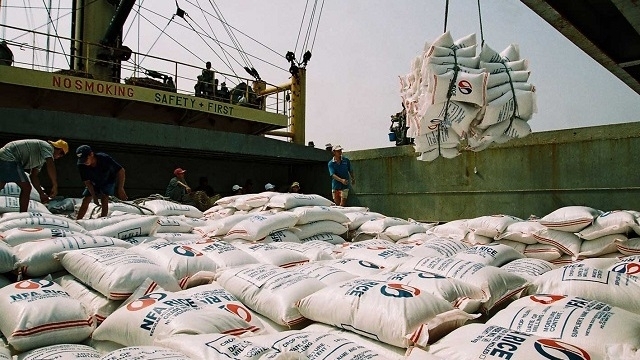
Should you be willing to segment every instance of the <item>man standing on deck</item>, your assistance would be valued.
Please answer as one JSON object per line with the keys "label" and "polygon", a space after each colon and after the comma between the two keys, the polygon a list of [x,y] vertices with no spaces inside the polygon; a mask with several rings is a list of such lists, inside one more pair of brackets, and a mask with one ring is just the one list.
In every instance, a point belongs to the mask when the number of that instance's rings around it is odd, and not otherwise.
{"label": "man standing on deck", "polygon": [[[54,160],[60,158],[68,152],[68,145],[66,141],[60,139],[54,142],[35,139],[25,139],[10,142],[0,149],[0,189],[4,188],[5,184],[9,182],[15,182],[20,189],[20,195],[19,200],[20,208],[20,212],[27,212],[32,185],[39,193],[42,204],[48,202],[50,197],[55,197],[58,192],[58,187],[56,170]],[[47,172],[52,184],[51,194],[47,195],[41,187],[38,175],[45,162],[47,166]],[[29,171],[30,184],[25,171]]]}
{"label": "man standing on deck", "polygon": [[[86,187],[82,194],[83,200],[77,215],[77,219],[82,219],[87,211],[89,203],[93,200],[96,205],[101,204],[101,217],[107,216],[108,210],[109,196],[116,194],[116,185],[117,187],[117,197],[122,200],[127,200],[127,195],[124,190],[125,176],[125,169],[110,156],[104,153],[94,153],[90,146],[86,145],[82,145],[77,148],[76,153],[78,159],[77,163],[81,178]],[[97,200],[100,196],[100,202]]]}
{"label": "man standing on deck", "polygon": [[332,147],[333,158],[328,163],[329,174],[332,180],[332,194],[333,200],[336,205],[345,206],[349,191],[350,185],[355,185],[355,178],[349,159],[342,156],[342,148],[339,144]]}

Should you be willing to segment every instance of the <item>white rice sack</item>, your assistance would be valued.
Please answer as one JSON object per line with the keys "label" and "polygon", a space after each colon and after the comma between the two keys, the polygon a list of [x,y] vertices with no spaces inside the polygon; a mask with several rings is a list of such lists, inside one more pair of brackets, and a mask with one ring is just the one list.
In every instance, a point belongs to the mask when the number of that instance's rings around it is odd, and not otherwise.
{"label": "white rice sack", "polygon": [[605,344],[619,344],[640,348],[640,339],[637,335],[640,331],[640,315],[632,313],[599,301],[570,296],[556,295],[532,295],[517,300],[488,320],[487,324],[500,326],[520,332],[534,335],[550,339],[555,339],[568,342],[581,348],[592,355],[604,358],[606,353]]}
{"label": "white rice sack", "polygon": [[65,251],[94,248],[111,247],[130,248],[131,244],[119,239],[103,236],[95,236],[81,235],[78,236],[54,238],[38,240],[21,244],[15,247],[14,250],[16,257],[16,266],[25,275],[31,277],[44,276],[64,269],[59,260],[55,258],[55,254]]}
{"label": "white rice sack", "polygon": [[427,229],[423,226],[419,224],[413,223],[408,224],[400,225],[395,225],[387,227],[381,234],[383,236],[390,239],[390,240],[397,241],[402,238],[406,238],[414,234],[421,233],[425,233]]}
{"label": "white rice sack", "polygon": [[[3,196],[19,198],[21,191],[20,187],[15,183],[6,183],[4,188],[0,189],[0,196]],[[30,199],[38,202],[40,201],[40,196],[36,188],[32,185],[30,193]]]}
{"label": "white rice sack", "polygon": [[468,229],[475,232],[476,234],[488,237],[494,238],[506,230],[508,226],[522,220],[515,217],[504,215],[493,215],[489,216],[483,216],[466,220],[466,224]]}
{"label": "white rice sack", "polygon": [[574,263],[545,273],[533,281],[526,291],[526,294],[560,294],[576,296],[601,301],[635,313],[640,313],[640,299],[637,295],[640,290],[640,277],[590,267],[580,263]]}
{"label": "white rice sack", "polygon": [[304,195],[302,194],[288,193],[286,194],[279,194],[271,197],[267,205],[268,207],[275,208],[289,209],[302,206],[329,206],[333,204],[331,201],[319,195],[314,194]]}
{"label": "white rice sack", "polygon": [[342,223],[346,223],[350,222],[350,218],[346,214],[331,207],[325,206],[306,206],[302,207],[298,207],[291,210],[292,213],[298,217],[297,225],[306,224],[312,222],[323,220],[328,220],[337,222]]}
{"label": "white rice sack", "polygon": [[[452,100],[474,104],[480,106],[484,106],[486,102],[486,94],[488,73],[472,74],[461,72],[450,71],[439,75],[435,74],[431,80],[431,104],[446,102]],[[450,91],[452,81],[454,81],[454,85]]]}
{"label": "white rice sack", "polygon": [[217,283],[213,282],[177,292],[174,295],[192,299],[202,306],[212,306],[226,311],[237,316],[257,329],[262,329],[265,327],[255,313],[246,307],[243,303]]}
{"label": "white rice sack", "polygon": [[448,301],[451,305],[468,313],[474,313],[479,309],[482,303],[488,301],[488,296],[478,287],[454,278],[447,278],[429,273],[413,271],[407,272],[385,272],[367,277],[369,279],[385,281],[389,283],[398,283],[417,288],[441,299]]}
{"label": "white rice sack", "polygon": [[558,248],[565,254],[572,256],[577,256],[579,252],[583,241],[575,234],[563,231],[555,230],[550,228],[541,230],[534,234],[534,238],[540,243],[545,244],[552,245]]}
{"label": "white rice sack", "polygon": [[187,217],[199,218],[203,217],[203,213],[194,206],[181,204],[176,203],[164,200],[147,200],[140,203],[140,205],[151,210],[154,214],[158,216],[162,216],[183,215]]}
{"label": "white rice sack", "polygon": [[350,220],[348,224],[348,230],[355,230],[359,228],[362,224],[368,221],[373,220],[381,219],[385,217],[384,215],[378,213],[365,211],[363,212],[358,211],[356,212],[345,213]]}
{"label": "white rice sack", "polygon": [[240,239],[250,241],[258,241],[264,238],[271,233],[288,229],[294,226],[298,219],[294,214],[287,212],[281,212],[276,214],[264,215],[254,215],[241,221],[233,226],[224,237],[224,240]]}
{"label": "white rice sack", "polygon": [[179,352],[165,348],[156,346],[135,346],[133,347],[127,347],[115,350],[102,356],[101,360],[121,360],[125,359],[130,360],[194,360]]}
{"label": "white rice sack", "polygon": [[499,267],[511,261],[525,257],[513,248],[506,245],[492,243],[487,245],[476,245],[454,255],[455,258],[480,263],[487,265]]}
{"label": "white rice sack", "polygon": [[[12,197],[6,196],[0,196],[0,213],[20,212],[19,198]],[[46,214],[51,214],[51,212],[47,209],[45,205],[37,201],[29,200],[27,210],[33,212],[38,212]]]}
{"label": "white rice sack", "polygon": [[80,282],[74,277],[70,275],[65,275],[54,280],[58,284],[73,298],[79,300],[85,307],[90,315],[95,317],[98,326],[107,317],[113,313],[122,303],[122,301],[111,300],[106,298],[105,296],[89,288]]}
{"label": "white rice sack", "polygon": [[146,346],[153,345],[154,341],[166,338],[176,334],[190,334],[223,333],[234,335],[240,335],[253,332],[259,333],[263,330],[252,325],[235,314],[214,306],[203,304],[182,294],[163,291],[154,291],[142,296],[144,289],[140,289],[134,293],[131,301],[114,312],[94,331],[92,338],[98,340],[107,340],[128,346],[141,345]]}
{"label": "white rice sack", "polygon": [[490,244],[495,240],[491,237],[489,237],[477,234],[473,231],[469,231],[462,240],[464,242],[472,246],[477,245],[486,245]]}
{"label": "white rice sack", "polygon": [[10,272],[16,268],[16,258],[14,253],[14,249],[4,242],[0,240],[0,273]]}
{"label": "white rice sack", "polygon": [[405,360],[405,355],[407,349],[402,348],[383,343],[373,339],[355,333],[350,331],[325,324],[316,322],[305,327],[302,331],[306,332],[325,333],[332,334],[347,339],[374,351],[378,353],[388,360]]}
{"label": "white rice sack", "polygon": [[106,226],[95,230],[89,231],[89,234],[96,236],[100,235],[113,237],[121,239],[125,239],[138,236],[144,236],[153,235],[159,227],[159,218],[156,216],[141,216],[136,218],[124,219],[123,221]]}
{"label": "white rice sack", "polygon": [[581,261],[579,260],[574,258],[574,256],[565,254],[559,258],[554,260],[550,260],[551,263],[558,266],[562,266],[571,264]]}
{"label": "white rice sack", "polygon": [[308,332],[286,331],[282,333],[267,335],[260,335],[247,339],[259,346],[273,350],[275,352],[265,354],[260,360],[296,360],[300,359],[329,360],[339,359],[344,360],[360,360],[365,359],[386,360],[388,359],[375,351],[353,341],[335,334],[322,332]]}
{"label": "white rice sack", "polygon": [[185,288],[187,282],[191,276],[200,271],[215,271],[217,267],[214,261],[207,257],[201,252],[189,245],[182,245],[167,241],[157,241],[138,245],[130,249],[133,252],[143,256],[162,267],[172,275],[179,284],[181,288]]}
{"label": "white rice sack", "polygon": [[391,226],[402,225],[409,225],[410,223],[406,220],[400,218],[390,217],[385,217],[381,219],[370,220],[364,223],[358,228],[358,232],[370,234],[378,234],[382,233],[386,229]]}
{"label": "white rice sack", "polygon": [[15,228],[2,233],[0,237],[5,242],[11,246],[16,246],[24,243],[42,239],[45,239],[57,237],[78,236],[83,236],[87,232],[78,232],[57,228]]}
{"label": "white rice sack", "polygon": [[156,231],[159,233],[187,233],[191,231],[194,227],[184,222],[179,220],[174,217],[163,216],[158,218],[158,226]]}
{"label": "white rice sack", "polygon": [[110,201],[108,205],[109,211],[109,215],[114,215],[120,213],[120,214],[124,213],[128,214],[145,215],[154,215],[153,211],[149,209],[134,203],[130,201]]}
{"label": "white rice sack", "polygon": [[330,208],[337,211],[341,212],[345,214],[356,212],[365,213],[369,211],[369,207],[357,206],[347,206],[332,205]]}
{"label": "white rice sack", "polygon": [[546,215],[539,220],[540,224],[552,229],[571,233],[578,232],[590,225],[591,225],[595,218],[603,212],[593,208],[585,206],[567,206],[558,209]]}
{"label": "white rice sack", "polygon": [[150,260],[127,249],[116,247],[104,247],[61,252],[57,255],[64,268],[82,282],[112,300],[126,300],[148,277],[166,289],[173,292],[180,289],[178,283],[168,271]]}
{"label": "white rice sack", "polygon": [[599,358],[594,354],[590,354],[584,350],[572,344],[565,342],[522,333],[495,325],[477,324],[470,324],[455,330],[436,343],[430,346],[428,350],[430,354],[449,360],[492,359],[532,360],[567,359],[582,359],[587,360]]}
{"label": "white rice sack", "polygon": [[60,344],[56,345],[47,346],[20,354],[16,356],[15,360],[33,360],[54,359],[65,360],[88,359],[98,359],[102,356],[98,351],[89,346],[80,344]]}
{"label": "white rice sack", "polygon": [[426,153],[434,150],[444,157],[445,155],[443,151],[445,149],[452,149],[457,151],[457,147],[460,141],[460,137],[453,127],[439,126],[445,120],[438,118],[434,118],[432,119],[427,116],[431,115],[428,113],[421,121],[421,130],[424,129],[426,133],[419,135],[414,138],[415,148],[415,152],[421,152]]}
{"label": "white rice sack", "polygon": [[[463,324],[474,317],[458,309],[454,309],[450,303],[414,287],[395,282],[380,281],[367,278],[357,278],[330,286],[313,293],[299,301],[297,306],[301,314],[309,319],[347,329],[395,346],[406,347],[415,344],[426,346],[427,342],[444,334],[444,329],[449,330]],[[404,314],[401,318],[396,314]],[[326,306],[332,304],[331,308]]]}
{"label": "white rice sack", "polygon": [[615,344],[605,345],[607,359],[617,359],[632,360],[636,360],[640,359],[640,350],[633,347]]}
{"label": "white rice sack", "polygon": [[167,232],[165,233],[155,233],[155,237],[166,240],[170,242],[196,241],[202,240],[206,239],[202,235],[195,233],[181,233]]}
{"label": "white rice sack", "polygon": [[495,237],[496,240],[500,240],[503,239],[520,242],[526,244],[536,244],[537,242],[533,235],[537,232],[546,228],[545,226],[541,224],[537,221],[518,221],[507,226],[507,227],[502,233]]}
{"label": "white rice sack", "polygon": [[524,59],[505,62],[490,62],[480,61],[480,68],[484,68],[488,72],[491,74],[496,74],[505,72],[518,71],[523,71],[528,69],[528,60]]}
{"label": "white rice sack", "polygon": [[520,242],[508,240],[504,239],[505,240],[496,240],[494,243],[508,246],[512,248],[516,251],[521,254],[524,254],[524,252],[527,246],[526,244]]}
{"label": "white rice sack", "polygon": [[394,271],[418,271],[427,272],[442,276],[455,278],[479,287],[489,296],[489,300],[482,305],[482,311],[489,311],[491,308],[520,294],[527,285],[527,281],[523,278],[515,274],[510,273],[497,267],[489,266],[479,263],[452,258],[432,257],[414,258],[407,262],[397,267]]}
{"label": "white rice sack", "polygon": [[252,336],[246,339],[231,335],[221,334],[201,334],[197,335],[185,334],[175,335],[168,338],[157,341],[157,345],[182,353],[192,359],[223,360],[261,360],[264,355],[274,352],[270,348],[257,345],[251,342]]}
{"label": "white rice sack", "polygon": [[270,198],[276,193],[270,192],[264,192],[266,193],[250,194],[245,194],[235,199],[232,205],[237,209],[240,210],[248,211],[252,209],[262,207],[268,203]]}
{"label": "white rice sack", "polygon": [[80,219],[75,221],[87,231],[97,230],[107,226],[121,222],[126,219],[137,218],[141,215],[131,214],[124,214],[120,215],[113,215],[104,217],[100,217],[95,219]]}
{"label": "white rice sack", "polygon": [[291,269],[310,277],[316,278],[326,285],[332,285],[344,281],[353,279],[359,276],[335,267],[334,267],[327,263],[323,262],[316,262],[312,263],[304,264]]}
{"label": "white rice sack", "polygon": [[480,54],[481,61],[496,63],[506,62],[520,60],[520,56],[519,47],[517,44],[511,44],[504,50],[500,53],[494,50],[485,43],[482,46]]}
{"label": "white rice sack", "polygon": [[628,240],[626,236],[622,234],[612,234],[610,235],[606,235],[595,239],[583,241],[581,245],[580,251],[577,255],[577,258],[596,257],[602,256],[607,254],[614,253],[618,251],[617,244]]}
{"label": "white rice sack", "polygon": [[487,103],[490,103],[501,97],[506,94],[512,94],[512,90],[529,91],[535,91],[535,88],[532,84],[524,82],[513,82],[500,85],[487,89],[486,94],[486,99]]}
{"label": "white rice sack", "polygon": [[617,234],[627,234],[633,231],[634,227],[637,225],[636,220],[634,215],[626,211],[609,211],[601,214],[594,219],[593,223],[580,231],[577,235],[584,240],[591,240],[608,235]]}
{"label": "white rice sack", "polygon": [[311,260],[305,255],[298,251],[290,250],[289,248],[277,246],[280,243],[273,243],[269,244],[261,243],[239,243],[234,243],[235,246],[244,251],[259,261],[260,263],[269,264],[286,268],[295,266],[309,262]]}
{"label": "white rice sack", "polygon": [[215,203],[215,204],[223,207],[233,206],[233,205],[237,199],[241,198],[244,195],[242,194],[238,195],[234,195],[220,198]]}
{"label": "white rice sack", "polygon": [[636,237],[634,238],[628,239],[628,241],[624,242],[617,243],[617,248],[619,252],[625,255],[633,255],[640,254],[640,238]]}
{"label": "white rice sack", "polygon": [[365,248],[357,248],[347,249],[342,252],[342,259],[353,259],[362,260],[376,264],[381,267],[386,268],[393,268],[415,257],[414,256],[394,247],[384,246],[370,246]]}
{"label": "white rice sack", "polygon": [[[441,148],[454,148],[456,141],[460,141],[460,136],[468,131],[470,125],[478,113],[480,109],[474,105],[456,101],[452,101],[448,103],[441,103],[429,106],[420,120],[419,124],[420,130],[420,135],[432,134],[425,139],[423,143],[416,142],[416,152],[425,152],[431,149],[438,149],[438,130],[440,139]],[[444,123],[444,127],[439,125]]]}
{"label": "white rice sack", "polygon": [[285,242],[279,243],[275,243],[272,245],[278,248],[289,250],[300,254],[306,258],[310,261],[314,261],[331,260],[335,258],[333,255],[333,250],[335,246],[330,244],[323,241],[311,241],[303,244],[301,243],[289,243]]}
{"label": "white rice sack", "polygon": [[319,234],[324,234],[329,233],[337,235],[341,235],[346,233],[348,229],[346,225],[333,221],[326,220],[322,220],[306,224],[296,225],[290,229],[301,239],[305,239]]}
{"label": "white rice sack", "polygon": [[331,244],[337,245],[344,244],[345,242],[344,238],[338,235],[330,233],[322,233],[315,235],[301,239],[300,240],[301,243],[304,243],[314,241],[322,241],[327,242]]}
{"label": "white rice sack", "polygon": [[458,253],[468,250],[469,246],[461,241],[436,236],[428,241],[417,245],[407,252],[410,254],[417,257],[451,257]]}
{"label": "white rice sack", "polygon": [[306,320],[300,313],[295,305],[297,301],[325,287],[320,280],[302,274],[293,269],[285,269],[269,264],[255,264],[221,271],[216,281],[248,307],[261,314],[278,324],[282,325],[291,326],[302,323]]}
{"label": "white rice sack", "polygon": [[189,246],[194,249],[201,252],[215,263],[218,269],[225,269],[227,268],[259,263],[259,260],[241,249],[225,241],[217,240],[205,240],[190,244]]}
{"label": "white rice sack", "polygon": [[500,268],[508,272],[519,276],[529,281],[532,281],[541,275],[556,268],[557,267],[545,260],[530,258],[522,258],[510,262],[505,265],[501,266]]}
{"label": "white rice sack", "polygon": [[296,234],[289,230],[283,230],[277,231],[272,232],[260,241],[266,243],[270,243],[274,242],[278,243],[285,242],[300,243],[301,241]]}
{"label": "white rice sack", "polygon": [[510,81],[514,83],[526,83],[529,79],[531,71],[526,70],[521,71],[512,71],[508,73],[505,72],[493,74],[490,74],[487,81],[487,88],[490,89],[501,85],[508,84]]}
{"label": "white rice sack", "polygon": [[460,220],[455,220],[439,225],[437,225],[432,228],[428,230],[428,232],[445,237],[452,235],[457,235],[462,237],[460,238],[464,238],[469,231],[466,224],[467,224],[468,219],[458,219]]}
{"label": "white rice sack", "polygon": [[168,216],[169,219],[173,219],[192,226],[192,227],[203,226],[207,225],[209,221],[205,218],[197,218],[187,217],[183,215],[174,215],[172,216]]}
{"label": "white rice sack", "polygon": [[335,260],[331,260],[323,261],[322,264],[329,266],[348,272],[357,276],[361,276],[365,277],[374,275],[378,274],[383,271],[383,267],[367,261],[355,259],[337,259]]}
{"label": "white rice sack", "polygon": [[21,352],[45,346],[63,343],[76,343],[88,338],[95,326],[92,318],[79,300],[74,299],[59,285],[47,279],[32,279],[18,282],[8,285],[0,289],[0,331],[5,334],[9,344]]}
{"label": "white rice sack", "polygon": [[208,220],[207,225],[194,227],[193,232],[209,237],[226,235],[229,230],[234,226],[243,220],[249,218],[254,215],[250,214],[234,214],[226,217],[214,220]]}
{"label": "white rice sack", "polygon": [[10,220],[0,223],[0,233],[17,228],[55,228],[68,230],[86,234],[86,230],[79,224],[72,220],[59,217],[50,216],[42,215],[44,216],[29,217]]}
{"label": "white rice sack", "polygon": [[527,245],[523,253],[527,258],[540,259],[540,260],[551,261],[556,260],[562,257],[563,253],[559,248],[554,245],[550,244],[542,244],[539,243],[535,244]]}

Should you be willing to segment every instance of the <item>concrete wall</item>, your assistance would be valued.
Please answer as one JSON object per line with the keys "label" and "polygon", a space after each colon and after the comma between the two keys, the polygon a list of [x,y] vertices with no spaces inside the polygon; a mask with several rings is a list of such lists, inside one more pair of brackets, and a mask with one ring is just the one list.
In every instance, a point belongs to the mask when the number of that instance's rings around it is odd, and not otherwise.
{"label": "concrete wall", "polygon": [[507,214],[525,218],[531,215],[543,216],[560,207],[572,205],[585,205],[606,211],[621,209],[640,210],[640,176],[635,168],[640,151],[640,123],[624,124],[535,133],[526,138],[494,146],[478,153],[466,152],[454,159],[439,158],[432,162],[416,161],[412,146],[396,147],[350,152],[345,155],[350,158],[355,169],[357,183],[351,193],[349,205],[362,205],[389,216],[435,221],[446,221],[495,214]]}

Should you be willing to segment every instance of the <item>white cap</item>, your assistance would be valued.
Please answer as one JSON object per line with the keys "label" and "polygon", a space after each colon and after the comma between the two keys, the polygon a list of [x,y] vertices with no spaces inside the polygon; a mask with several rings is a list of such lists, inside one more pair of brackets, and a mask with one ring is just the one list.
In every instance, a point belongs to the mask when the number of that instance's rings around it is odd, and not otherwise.
{"label": "white cap", "polygon": [[343,150],[343,148],[339,145],[335,145],[334,147],[333,145],[332,151],[336,151]]}
{"label": "white cap", "polygon": [[232,191],[236,191],[242,189],[242,187],[238,185],[233,185],[232,190]]}
{"label": "white cap", "polygon": [[273,184],[269,183],[265,184],[265,190],[271,190],[275,189],[275,186]]}

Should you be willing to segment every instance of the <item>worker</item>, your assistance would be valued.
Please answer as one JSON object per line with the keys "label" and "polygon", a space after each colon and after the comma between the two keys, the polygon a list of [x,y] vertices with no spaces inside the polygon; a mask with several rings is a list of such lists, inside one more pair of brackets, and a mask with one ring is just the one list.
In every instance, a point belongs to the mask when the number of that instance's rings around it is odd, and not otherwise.
{"label": "worker", "polygon": [[355,178],[349,159],[342,156],[343,149],[339,144],[332,147],[333,158],[328,163],[329,172],[332,182],[332,194],[333,200],[336,205],[345,206],[349,191],[350,186],[355,184]]}
{"label": "worker", "polygon": [[127,200],[127,195],[124,189],[125,179],[125,169],[110,156],[102,152],[94,153],[91,147],[87,145],[82,145],[77,148],[76,153],[78,159],[77,163],[81,178],[86,187],[82,193],[83,199],[76,218],[81,220],[87,212],[89,203],[93,200],[94,203],[101,206],[101,218],[108,215],[109,196],[115,195],[122,200]]}
{"label": "worker", "polygon": [[188,196],[191,192],[191,189],[187,183],[185,177],[186,170],[180,168],[176,168],[173,173],[174,177],[170,181],[167,187],[165,192],[165,196],[175,201],[183,203],[189,202]]}
{"label": "worker", "polygon": [[[32,183],[40,197],[42,203],[48,202],[50,197],[56,197],[58,190],[57,175],[54,160],[58,159],[63,156],[68,152],[68,146],[67,142],[61,139],[56,141],[45,141],[37,139],[26,139],[9,142],[0,149],[0,189],[4,188],[5,184],[11,182],[15,183],[20,188],[19,207],[19,212],[27,212],[32,187]],[[40,184],[39,177],[39,173],[45,162],[47,166],[47,172],[52,184],[51,193],[47,195]],[[29,178],[27,178],[25,171],[29,171]]]}

